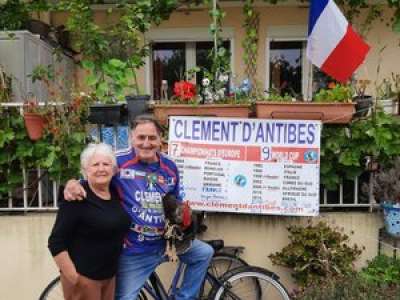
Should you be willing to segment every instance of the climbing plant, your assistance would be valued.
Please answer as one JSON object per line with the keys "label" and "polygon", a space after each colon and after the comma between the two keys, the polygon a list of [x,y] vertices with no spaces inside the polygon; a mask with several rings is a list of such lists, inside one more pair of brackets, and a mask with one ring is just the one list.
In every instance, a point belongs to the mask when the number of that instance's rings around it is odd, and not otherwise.
{"label": "climbing plant", "polygon": [[251,82],[255,88],[252,93],[257,96],[257,86],[256,82],[257,68],[258,40],[259,41],[258,31],[259,27],[259,13],[254,8],[254,0],[245,0],[244,3],[243,10],[244,20],[243,27],[245,30],[245,36],[242,42],[242,46],[244,51],[243,56],[243,62],[245,65],[245,73],[247,77]]}

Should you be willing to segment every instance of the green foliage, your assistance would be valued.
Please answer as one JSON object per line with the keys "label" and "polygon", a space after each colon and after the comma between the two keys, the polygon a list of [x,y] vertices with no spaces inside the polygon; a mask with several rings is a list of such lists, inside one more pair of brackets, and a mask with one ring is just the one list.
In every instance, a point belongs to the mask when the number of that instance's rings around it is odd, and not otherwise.
{"label": "green foliage", "polygon": [[284,266],[292,269],[292,275],[297,284],[304,287],[317,282],[324,278],[350,273],[353,269],[353,262],[358,258],[362,251],[357,245],[349,246],[349,237],[336,228],[332,228],[325,223],[321,221],[314,225],[310,223],[305,227],[294,225],[288,226],[290,243],[279,252],[270,255],[269,257],[274,264]]}
{"label": "green foliage", "polygon": [[349,275],[336,277],[327,277],[317,284],[311,285],[295,295],[292,299],[299,300],[358,300],[362,299],[369,300],[398,300],[400,293],[400,285],[394,286],[367,281],[364,277],[357,273],[350,273]]}
{"label": "green foliage", "polygon": [[259,26],[259,18],[260,14],[254,8],[254,0],[245,0],[244,3],[242,12],[244,16],[244,21],[242,26],[245,31],[245,36],[242,42],[243,52],[243,62],[245,66],[245,73],[247,77],[253,85],[253,88],[250,96],[257,99],[261,96],[257,94],[261,94],[256,83],[257,67],[257,58],[258,50],[259,34],[258,30]]}
{"label": "green foliage", "polygon": [[384,255],[380,255],[375,257],[372,261],[369,261],[367,266],[361,270],[360,275],[366,280],[371,283],[379,284],[396,285],[400,290],[400,259],[398,259]]}
{"label": "green foliage", "polygon": [[327,89],[321,89],[314,97],[314,101],[317,102],[340,102],[351,103],[352,101],[352,90],[350,86],[349,86],[337,84],[332,87],[333,88]]}
{"label": "green foliage", "polygon": [[[400,179],[400,157],[396,157],[390,165],[382,167],[375,173],[372,178],[373,190],[374,197],[376,201],[381,203],[385,202],[395,204],[400,202],[400,187],[399,183]],[[365,185],[364,189],[369,189]]]}
{"label": "green foliage", "polygon": [[62,183],[68,179],[79,176],[80,164],[80,154],[86,144],[86,135],[85,126],[87,121],[88,105],[87,99],[82,96],[75,96],[68,105],[54,107],[47,117],[47,127],[43,138],[33,143],[27,135],[23,118],[18,109],[14,108],[0,108],[0,199],[7,199],[9,194],[17,187],[23,184],[22,169],[32,169],[41,168],[47,170],[51,179],[58,181]]}
{"label": "green foliage", "polygon": [[320,168],[321,178],[321,182],[328,189],[335,190],[340,182],[341,178],[353,180],[355,176],[359,176],[364,170],[364,160],[366,156],[372,156],[383,166],[389,164],[395,157],[400,155],[400,124],[399,120],[392,116],[382,112],[378,112],[365,119],[359,119],[347,126],[327,125],[322,129],[321,144],[321,164]]}
{"label": "green foliage", "polygon": [[[267,97],[261,98],[261,100],[273,102],[291,102],[293,101],[293,97],[290,95],[286,93],[287,94],[282,95],[277,91],[273,89],[270,89]],[[258,99],[260,99],[259,97]]]}
{"label": "green foliage", "polygon": [[[144,59],[149,53],[149,48],[144,39],[144,33],[149,30],[152,24],[159,24],[162,20],[166,19],[177,5],[177,1],[173,0],[162,1],[158,0],[151,0],[125,1],[118,1],[107,10],[108,15],[115,11],[118,16],[118,21],[110,21],[103,28],[95,22],[94,15],[91,5],[93,1],[69,0],[63,0],[56,3],[56,9],[68,11],[69,15],[66,27],[73,35],[73,47],[82,54],[85,61],[91,63],[89,70],[93,74],[89,81],[94,89],[94,93],[99,93],[100,101],[112,102],[116,100],[102,98],[111,94],[118,99],[122,99],[125,88],[132,88],[131,92],[139,94],[139,90],[136,80],[136,70],[144,65]],[[128,84],[128,80],[135,84]],[[89,65],[84,63],[84,67]],[[102,78],[106,82],[101,82]]]}
{"label": "green foliage", "polygon": [[0,4],[0,30],[10,30],[8,31],[16,30],[20,30],[24,28],[29,18],[29,13],[28,8],[24,1],[20,0],[7,0],[4,4]]}
{"label": "green foliage", "polygon": [[92,95],[99,101],[105,103],[113,103],[125,100],[126,88],[133,87],[129,80],[133,77],[132,69],[128,67],[128,64],[118,59],[111,59],[98,66],[90,60],[84,60],[82,63],[83,66],[90,74],[85,78],[87,85],[93,89]]}
{"label": "green foliage", "polygon": [[18,158],[17,150],[20,150],[20,142],[26,140],[26,136],[22,118],[16,110],[10,111],[0,108],[0,199],[7,198],[8,191],[11,191],[22,182],[22,175],[16,170],[21,170],[21,166],[22,160]]}
{"label": "green foliage", "polygon": [[214,41],[214,45],[210,55],[212,63],[210,70],[204,70],[204,77],[209,79],[211,83],[212,89],[215,92],[220,90],[225,86],[226,82],[219,80],[220,76],[226,75],[230,73],[230,52],[223,47],[223,39],[221,38],[222,26],[222,21],[226,14],[218,5],[215,8],[212,6],[213,2],[209,0],[205,0],[205,3],[209,5],[209,14],[212,19],[212,22],[209,27],[209,31]]}

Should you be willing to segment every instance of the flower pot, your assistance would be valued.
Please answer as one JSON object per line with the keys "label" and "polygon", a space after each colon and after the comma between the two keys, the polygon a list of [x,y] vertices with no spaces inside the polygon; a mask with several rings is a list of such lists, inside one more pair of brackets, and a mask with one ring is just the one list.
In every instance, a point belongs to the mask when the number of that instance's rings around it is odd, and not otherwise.
{"label": "flower pot", "polygon": [[345,124],[351,122],[354,111],[355,111],[353,103],[327,103],[305,102],[277,102],[257,101],[255,105],[256,118],[277,119],[313,120],[320,120],[324,123],[328,123]]}
{"label": "flower pot", "polygon": [[225,117],[248,118],[250,111],[250,105],[244,104],[239,105],[231,104],[211,104],[197,105],[175,104],[157,104],[153,106],[153,111],[155,118],[159,121],[161,125],[167,125],[169,116],[208,116]]}
{"label": "flower pot", "polygon": [[44,130],[45,125],[45,121],[43,117],[41,115],[34,113],[24,113],[24,121],[27,132],[29,137],[32,141],[36,141],[42,138]]}
{"label": "flower pot", "polygon": [[354,115],[354,117],[363,117],[367,116],[373,103],[373,99],[372,96],[369,96],[365,95],[363,96],[357,96],[353,98],[353,102],[357,103],[356,104],[355,109],[356,107],[356,112]]}
{"label": "flower pot", "polygon": [[385,229],[388,234],[394,237],[399,238],[400,238],[400,206],[399,204],[395,205],[392,203],[388,202],[384,202],[382,205],[384,216]]}
{"label": "flower pot", "polygon": [[90,113],[88,117],[89,122],[94,124],[109,125],[116,125],[120,123],[121,123],[121,112],[123,105],[124,104],[105,104],[97,103],[90,106]]}
{"label": "flower pot", "polygon": [[377,101],[377,106],[382,109],[382,111],[386,113],[387,114],[397,115],[398,113],[398,104],[396,100],[394,99],[382,99]]}
{"label": "flower pot", "polygon": [[147,112],[148,108],[148,101],[150,100],[150,96],[148,95],[138,95],[132,96],[134,95],[130,96],[126,96],[127,107],[128,115],[128,121],[134,120],[136,116]]}

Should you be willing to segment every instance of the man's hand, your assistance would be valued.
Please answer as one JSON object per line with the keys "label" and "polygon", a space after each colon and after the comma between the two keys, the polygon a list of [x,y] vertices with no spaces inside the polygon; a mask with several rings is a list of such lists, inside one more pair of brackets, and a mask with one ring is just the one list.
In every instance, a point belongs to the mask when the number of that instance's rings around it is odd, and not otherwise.
{"label": "man's hand", "polygon": [[86,192],[85,190],[78,180],[72,179],[67,182],[67,183],[64,189],[64,199],[68,201],[81,200],[82,200],[87,197],[86,196]]}

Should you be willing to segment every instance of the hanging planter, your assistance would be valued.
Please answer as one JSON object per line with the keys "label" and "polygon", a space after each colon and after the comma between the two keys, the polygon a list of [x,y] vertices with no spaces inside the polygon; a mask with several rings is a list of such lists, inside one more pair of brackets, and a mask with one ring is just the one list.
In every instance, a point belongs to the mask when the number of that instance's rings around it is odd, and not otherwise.
{"label": "hanging planter", "polygon": [[45,126],[45,122],[44,118],[40,115],[36,113],[31,113],[25,112],[24,115],[24,121],[27,132],[29,137],[32,141],[36,141],[42,138],[44,131]]}
{"label": "hanging planter", "polygon": [[97,103],[90,106],[90,113],[88,117],[89,122],[94,124],[109,125],[116,125],[120,123],[122,118],[121,115],[123,104],[120,103],[116,104],[109,104]]}
{"label": "hanging planter", "polygon": [[134,120],[136,116],[147,112],[148,108],[148,103],[150,99],[150,95],[134,95],[130,96],[125,97],[127,104],[128,117],[128,121],[133,120]]}

